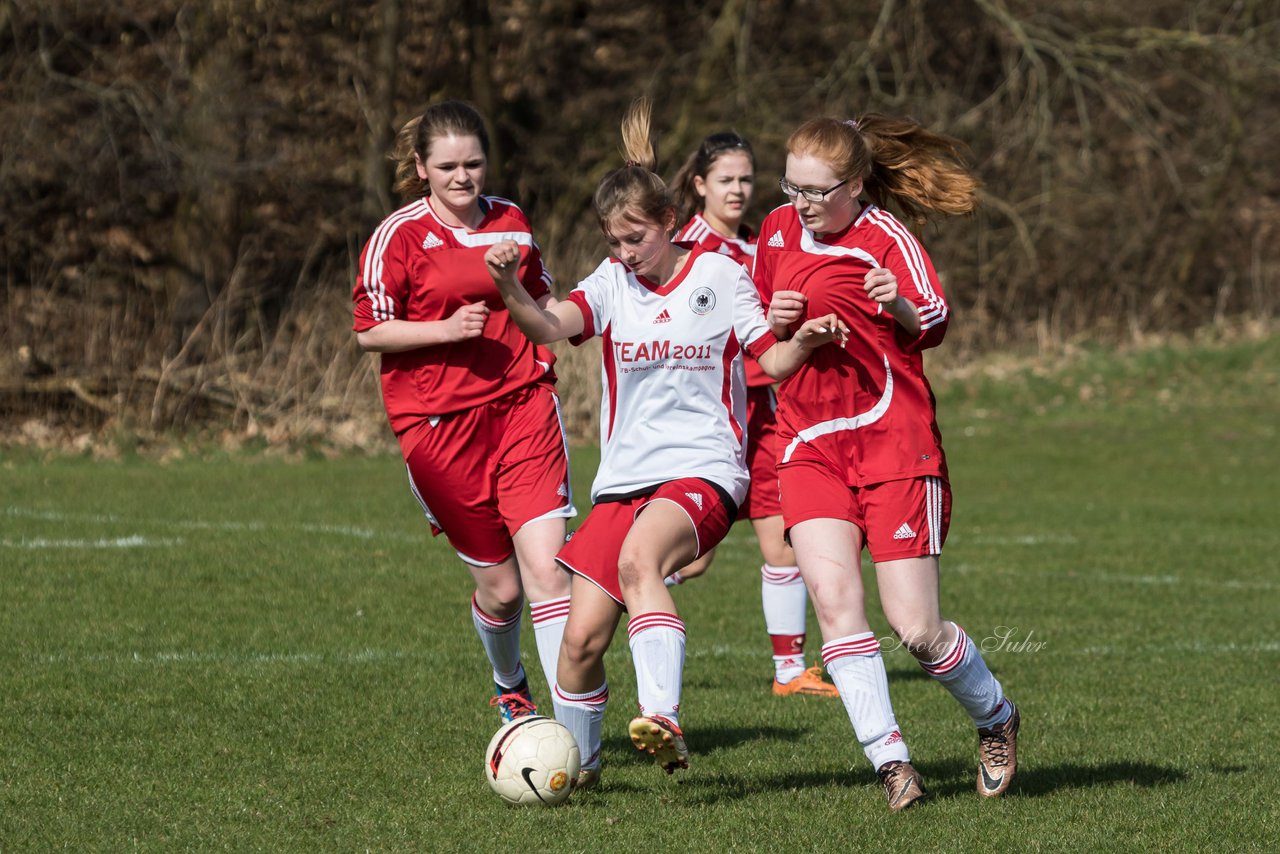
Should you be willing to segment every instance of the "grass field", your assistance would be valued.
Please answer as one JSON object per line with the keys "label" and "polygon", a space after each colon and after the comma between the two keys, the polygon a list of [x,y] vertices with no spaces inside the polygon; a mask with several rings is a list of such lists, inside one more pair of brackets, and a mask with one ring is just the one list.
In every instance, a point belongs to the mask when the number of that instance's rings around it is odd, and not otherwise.
{"label": "grass field", "polygon": [[[0,473],[0,850],[593,851],[711,850],[1274,850],[1280,835],[1280,523],[1280,338],[1204,346],[1163,346],[1123,357],[1086,352],[1055,368],[1016,364],[948,381],[937,388],[957,507],[943,565],[943,611],[964,625],[1024,712],[1019,778],[1003,801],[983,802],[974,794],[975,738],[963,711],[898,649],[885,655],[896,712],[933,797],[911,813],[890,815],[838,701],[771,697],[755,548],[746,525],[736,526],[709,575],[675,591],[689,633],[683,717],[693,754],[691,771],[671,780],[631,750],[624,729],[634,707],[634,681],[622,636],[609,654],[612,703],[605,720],[605,784],[557,809],[509,809],[489,792],[481,776],[482,750],[497,725],[481,651],[470,626],[467,577],[444,542],[429,540],[397,456],[283,462],[264,455],[108,462],[7,453]],[[581,512],[595,461],[589,448],[574,455]],[[527,661],[536,663],[526,619]]]}

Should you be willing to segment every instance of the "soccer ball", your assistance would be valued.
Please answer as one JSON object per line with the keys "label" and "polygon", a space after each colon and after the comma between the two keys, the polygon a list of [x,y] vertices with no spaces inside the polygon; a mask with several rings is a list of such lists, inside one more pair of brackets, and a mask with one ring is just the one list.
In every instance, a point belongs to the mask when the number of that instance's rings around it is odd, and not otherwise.
{"label": "soccer ball", "polygon": [[541,715],[530,715],[514,719],[501,727],[490,740],[485,756],[485,777],[494,792],[511,804],[534,804],[555,805],[563,802],[569,797],[580,770],[580,752],[572,732],[556,720]]}

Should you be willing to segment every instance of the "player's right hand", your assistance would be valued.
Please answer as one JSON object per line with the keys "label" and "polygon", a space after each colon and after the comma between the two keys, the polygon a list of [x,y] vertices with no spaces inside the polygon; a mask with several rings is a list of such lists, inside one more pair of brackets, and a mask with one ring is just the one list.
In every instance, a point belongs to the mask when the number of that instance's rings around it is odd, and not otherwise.
{"label": "player's right hand", "polygon": [[771,327],[790,326],[803,318],[807,300],[802,292],[787,290],[778,290],[772,296],[768,311],[767,321]]}
{"label": "player's right hand", "polygon": [[447,320],[454,340],[465,340],[481,336],[489,313],[488,307],[482,302],[478,302],[462,306]]}

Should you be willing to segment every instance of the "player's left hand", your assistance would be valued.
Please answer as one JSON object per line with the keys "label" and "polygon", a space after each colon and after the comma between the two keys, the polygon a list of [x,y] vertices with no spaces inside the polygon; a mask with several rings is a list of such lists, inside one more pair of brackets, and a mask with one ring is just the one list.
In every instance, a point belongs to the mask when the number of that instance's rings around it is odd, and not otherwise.
{"label": "player's left hand", "polygon": [[503,240],[491,246],[486,252],[484,258],[487,269],[495,282],[503,280],[514,280],[520,261],[520,247],[514,240]]}
{"label": "player's left hand", "polygon": [[866,274],[864,287],[869,297],[879,304],[887,306],[897,300],[899,295],[897,279],[893,272],[886,268],[878,267],[871,270]]}
{"label": "player's left hand", "polygon": [[823,345],[834,342],[843,348],[847,342],[849,330],[846,324],[833,313],[805,321],[793,338],[796,344],[803,348],[811,350]]}

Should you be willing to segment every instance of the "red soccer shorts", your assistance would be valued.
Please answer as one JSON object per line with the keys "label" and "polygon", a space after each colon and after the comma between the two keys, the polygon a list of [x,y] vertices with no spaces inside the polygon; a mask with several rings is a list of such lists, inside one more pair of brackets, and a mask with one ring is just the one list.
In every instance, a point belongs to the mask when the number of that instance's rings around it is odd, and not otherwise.
{"label": "red soccer shorts", "polygon": [[945,480],[934,476],[915,477],[859,487],[849,487],[827,467],[814,461],[799,461],[780,466],[779,473],[785,529],[789,532],[794,525],[811,519],[830,518],[850,521],[860,529],[873,561],[880,562],[940,554],[949,528],[952,501],[950,488]]}
{"label": "red soccer shorts", "polygon": [[729,531],[734,515],[719,491],[700,478],[685,478],[661,484],[653,493],[596,504],[555,558],[570,571],[593,583],[625,608],[618,575],[618,562],[622,546],[636,519],[650,502],[658,500],[671,500],[688,514],[696,536],[699,556],[717,545]]}
{"label": "red soccer shorts", "polygon": [[741,518],[757,519],[781,515],[777,463],[779,455],[777,446],[776,403],[772,388],[767,385],[747,388],[747,437],[746,460],[750,475],[750,485],[740,513]]}
{"label": "red soccer shorts", "polygon": [[401,436],[411,486],[437,536],[443,532],[464,563],[488,567],[506,560],[514,551],[512,535],[531,520],[574,516],[569,476],[566,439],[556,396],[548,386],[539,384],[522,388],[472,410],[423,421]]}

